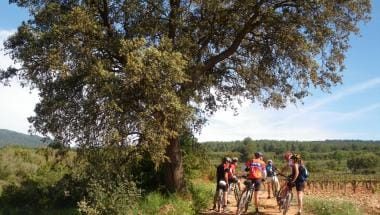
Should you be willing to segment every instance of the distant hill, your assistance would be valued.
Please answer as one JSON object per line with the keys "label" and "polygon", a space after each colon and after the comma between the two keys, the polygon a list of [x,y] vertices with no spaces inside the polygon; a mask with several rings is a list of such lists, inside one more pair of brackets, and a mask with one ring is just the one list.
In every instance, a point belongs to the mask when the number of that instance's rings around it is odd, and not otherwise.
{"label": "distant hill", "polygon": [[0,129],[0,147],[2,147],[12,145],[28,147],[33,148],[46,146],[47,144],[42,142],[42,137],[34,135],[29,135],[17,132],[4,129]]}

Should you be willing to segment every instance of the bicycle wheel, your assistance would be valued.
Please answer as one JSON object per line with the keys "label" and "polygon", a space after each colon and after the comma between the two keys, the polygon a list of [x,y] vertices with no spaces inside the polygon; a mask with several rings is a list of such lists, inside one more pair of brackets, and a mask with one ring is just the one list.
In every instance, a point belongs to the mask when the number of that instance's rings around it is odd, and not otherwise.
{"label": "bicycle wheel", "polygon": [[239,191],[237,185],[235,185],[234,190],[234,195],[236,202],[239,202]]}
{"label": "bicycle wheel", "polygon": [[227,195],[230,195],[231,193],[232,190],[233,192],[233,185],[234,187],[233,183],[231,183],[228,188]]}
{"label": "bicycle wheel", "polygon": [[277,178],[275,178],[276,176],[272,179],[274,180],[270,183],[272,183],[272,188],[273,196],[276,197],[279,191],[279,183]]}
{"label": "bicycle wheel", "polygon": [[248,199],[247,197],[248,201],[246,201],[245,208],[245,212],[248,210],[249,204],[252,200],[253,189],[255,188],[251,189],[253,188],[249,189],[248,194]]}
{"label": "bicycle wheel", "polygon": [[283,186],[282,188],[280,188],[276,195],[276,197],[277,205],[278,205],[280,210],[281,210],[281,206],[282,206],[281,202],[282,198],[281,197],[281,193],[283,192],[284,188]]}
{"label": "bicycle wheel", "polygon": [[292,192],[288,192],[285,198],[284,205],[283,215],[286,215],[287,211],[288,212],[292,198]]}
{"label": "bicycle wheel", "polygon": [[241,195],[238,202],[237,209],[237,213],[235,214],[239,215],[242,214],[245,209],[245,205],[247,204],[249,197],[249,190],[245,190]]}

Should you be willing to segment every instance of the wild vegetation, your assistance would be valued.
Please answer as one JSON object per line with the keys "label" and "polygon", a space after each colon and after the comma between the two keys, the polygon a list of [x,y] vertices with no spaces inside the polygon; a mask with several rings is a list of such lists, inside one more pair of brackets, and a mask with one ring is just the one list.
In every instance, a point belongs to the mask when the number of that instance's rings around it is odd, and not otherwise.
{"label": "wild vegetation", "polygon": [[[113,156],[116,152],[112,149],[91,151],[86,162],[78,158],[78,153],[84,153],[77,149],[56,149],[51,147],[35,149],[16,147],[6,147],[0,149],[0,212],[7,214],[128,214],[195,214],[209,207],[213,198],[215,174],[215,166],[223,156],[237,156],[243,162],[242,153],[234,151],[217,151],[218,146],[237,146],[244,142],[264,152],[267,159],[272,155],[281,159],[282,155],[259,149],[267,144],[297,146],[299,143],[303,147],[312,149],[315,142],[295,142],[291,144],[287,141],[255,141],[246,139],[242,141],[213,143],[197,143],[195,138],[185,137],[180,140],[183,150],[185,175],[188,191],[184,194],[168,194],[160,185],[156,175],[162,175],[162,169],[155,169],[154,164],[143,159],[132,158],[128,161],[122,161]],[[317,144],[345,149],[341,151],[313,153],[306,161],[306,166],[313,163],[318,170],[309,167],[311,174],[307,187],[309,191],[344,193],[348,194],[356,192],[378,193],[380,187],[379,164],[374,163],[364,171],[351,171],[347,165],[351,155],[365,155],[380,146],[379,142],[365,141],[325,141]],[[333,203],[316,198],[310,201],[308,196],[307,203],[308,210],[314,211],[324,207],[327,212],[321,214],[333,214],[341,208],[355,211],[353,206],[348,207],[349,202]],[[129,181],[124,182],[117,171],[132,172],[126,168],[132,165],[136,167],[136,172],[125,177],[134,177]],[[116,163],[120,165],[119,169],[101,171]],[[325,164],[333,161],[338,162],[339,166],[329,166]],[[335,152],[349,155],[336,157]],[[274,163],[280,165],[281,161],[279,160]],[[378,154],[371,155],[380,158]],[[130,181],[139,182],[131,184]]]}

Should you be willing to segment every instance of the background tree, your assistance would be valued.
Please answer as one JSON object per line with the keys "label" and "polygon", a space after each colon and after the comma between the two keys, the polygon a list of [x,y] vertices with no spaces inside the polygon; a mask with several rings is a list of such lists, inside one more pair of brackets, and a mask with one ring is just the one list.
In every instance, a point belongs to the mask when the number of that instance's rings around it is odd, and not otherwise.
{"label": "background tree", "polygon": [[363,170],[373,168],[379,166],[379,157],[372,153],[362,153],[364,154],[357,155],[347,160],[347,167],[355,173],[359,172],[357,171],[359,170]]}
{"label": "background tree", "polygon": [[230,107],[235,99],[249,99],[253,102],[260,102],[266,107],[283,107],[290,102],[296,102],[309,94],[308,89],[314,87],[326,90],[340,81],[343,68],[344,53],[347,49],[350,34],[358,32],[357,23],[362,20],[367,20],[370,9],[370,0],[344,0],[340,1],[320,0],[245,0],[205,1],[153,0],[72,0],[68,1],[42,0],[10,0],[10,2],[29,9],[31,16],[4,45],[9,54],[21,66],[1,72],[0,80],[4,81],[10,77],[17,76],[39,90],[40,100],[36,107],[36,116],[29,118],[36,130],[46,135],[50,134],[66,144],[76,142],[83,148],[111,145],[125,146],[132,143],[151,153],[156,164],[165,162],[167,187],[172,191],[184,189],[182,160],[179,142],[180,134],[189,129],[196,131],[200,129],[206,118],[220,108]]}

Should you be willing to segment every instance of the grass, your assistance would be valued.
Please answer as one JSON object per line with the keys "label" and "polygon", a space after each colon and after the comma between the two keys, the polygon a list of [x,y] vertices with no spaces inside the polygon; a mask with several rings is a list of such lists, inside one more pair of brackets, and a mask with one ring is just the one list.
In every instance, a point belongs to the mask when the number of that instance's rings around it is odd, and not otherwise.
{"label": "grass", "polygon": [[192,195],[193,206],[196,213],[198,213],[212,204],[213,197],[215,192],[215,184],[208,181],[198,182],[193,181],[190,186],[190,191]]}
{"label": "grass", "polygon": [[317,197],[307,197],[304,201],[304,206],[305,210],[311,212],[312,214],[319,215],[361,215],[365,213],[356,205],[352,202],[346,200],[336,199],[329,199]]}
{"label": "grass", "polygon": [[192,205],[192,201],[183,196],[175,195],[166,196],[161,194],[157,192],[154,192],[149,194],[144,198],[141,201],[138,206],[132,213],[137,215],[138,214],[143,214],[152,215],[156,214],[175,215],[180,214],[187,215],[194,214],[194,210]]}

